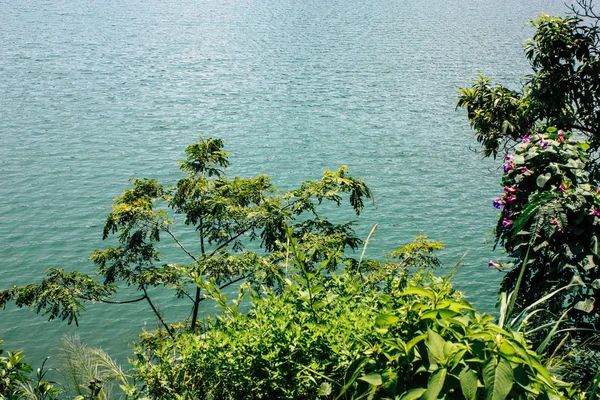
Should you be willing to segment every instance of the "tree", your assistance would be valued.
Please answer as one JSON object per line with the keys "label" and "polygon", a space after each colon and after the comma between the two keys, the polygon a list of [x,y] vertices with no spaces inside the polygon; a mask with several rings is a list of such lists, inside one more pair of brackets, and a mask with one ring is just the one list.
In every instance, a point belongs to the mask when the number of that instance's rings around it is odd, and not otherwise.
{"label": "tree", "polygon": [[599,29],[596,24],[586,24],[586,19],[593,18],[591,2],[580,1],[582,11],[573,16],[562,18],[543,14],[531,23],[536,30],[534,37],[525,44],[525,54],[533,71],[526,79],[522,90],[511,90],[499,84],[492,84],[490,79],[480,75],[473,86],[460,90],[458,106],[466,108],[472,127],[476,132],[477,140],[482,144],[485,156],[495,156],[500,152],[508,150],[523,137],[536,132],[544,133],[547,126],[562,130],[579,132],[590,141],[590,152],[600,148],[600,92]]}
{"label": "tree", "polygon": [[[501,211],[495,232],[497,241],[516,262],[507,264],[508,270],[500,290],[510,295],[508,313],[536,309],[527,321],[541,325],[530,338],[549,354],[557,347],[547,346],[549,337],[560,347],[560,339],[572,340],[564,349],[574,348],[599,327],[600,289],[600,255],[598,243],[600,232],[599,162],[597,156],[600,145],[600,73],[598,16],[594,13],[591,1],[580,0],[573,16],[562,18],[543,14],[531,24],[536,30],[534,37],[525,44],[525,54],[534,73],[526,77],[523,89],[517,91],[503,87],[480,75],[473,87],[460,90],[458,106],[465,108],[478,141],[482,144],[484,156],[504,156],[503,195],[493,202]],[[490,266],[503,266],[490,261]]]}
{"label": "tree", "polygon": [[[282,252],[288,226],[294,227],[294,237],[301,247],[311,248],[310,257],[315,261],[323,260],[324,241],[327,249],[336,248],[340,252],[331,265],[332,269],[344,258],[343,251],[347,248],[356,249],[361,241],[355,237],[351,223],[333,224],[318,209],[325,200],[341,206],[344,195],[357,216],[364,206],[364,199],[372,199],[371,192],[363,182],[348,175],[346,166],[334,172],[326,170],[321,181],[306,181],[297,189],[281,195],[267,176],[259,175],[253,178],[230,178],[225,174],[229,162],[221,139],[202,139],[186,148],[187,158],[181,164],[181,170],[188,175],[177,181],[175,187],[167,187],[152,179],[135,180],[132,187],[116,198],[104,229],[104,239],[116,234],[118,246],[92,252],[90,258],[97,266],[100,279],[78,272],[66,272],[62,269],[51,269],[41,283],[15,287],[0,292],[0,306],[13,301],[20,307],[26,306],[48,315],[50,320],[57,317],[76,323],[85,302],[93,301],[119,304],[146,301],[168,334],[173,335],[172,329],[151,299],[148,288],[160,286],[175,289],[177,296],[189,298],[191,306],[189,329],[194,330],[198,323],[199,304],[205,299],[201,290],[219,290],[244,280],[273,288],[284,275],[276,262],[285,256]],[[158,244],[165,237],[170,238],[190,261],[186,266],[163,261]],[[176,226],[170,212],[184,217],[184,223],[195,228],[197,243],[184,243],[175,232]],[[118,301],[113,298],[120,286],[132,287],[141,294],[132,300]],[[262,251],[245,249],[245,245],[257,240]]]}

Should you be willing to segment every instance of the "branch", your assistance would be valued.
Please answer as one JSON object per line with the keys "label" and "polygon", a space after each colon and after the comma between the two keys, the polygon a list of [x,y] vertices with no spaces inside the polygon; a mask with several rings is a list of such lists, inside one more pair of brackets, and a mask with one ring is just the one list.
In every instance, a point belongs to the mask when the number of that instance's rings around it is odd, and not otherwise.
{"label": "branch", "polygon": [[595,131],[590,129],[583,126],[577,125],[574,124],[572,127],[580,131],[584,132],[593,136],[599,136],[600,134],[600,132]]}
{"label": "branch", "polygon": [[190,257],[196,262],[198,263],[198,261],[196,257],[186,249],[186,248],[178,239],[170,229],[165,227],[161,225],[160,227],[163,231],[168,233],[182,250]]}
{"label": "branch", "polygon": [[[114,304],[126,304],[135,303],[144,300],[147,296],[143,296],[137,299],[121,301],[113,301],[105,299],[102,299],[96,300],[101,303]],[[93,301],[93,299],[89,298],[81,297],[84,299],[89,301]]]}
{"label": "branch", "polygon": [[[226,283],[219,287],[219,290],[221,290],[230,286],[233,284],[248,278],[250,274],[246,274],[241,276],[240,277]],[[202,301],[207,299],[207,297],[202,297],[204,298],[199,299],[199,302],[203,302]]]}
{"label": "branch", "polygon": [[147,300],[153,311],[159,320],[165,328],[167,332],[171,338],[175,338],[170,328],[165,322],[160,314],[152,302],[148,295],[146,288],[143,286],[141,286],[142,291],[143,290],[144,294],[144,298]]}
{"label": "branch", "polygon": [[[209,254],[208,258],[212,257],[218,252],[246,233],[250,230],[254,228],[261,223],[267,221],[270,217],[263,217],[250,224],[247,228],[237,234],[233,236],[225,242],[220,245],[214,250]],[[284,211],[290,208],[295,204],[301,200],[301,198],[290,203],[283,207],[279,208],[279,211]]]}

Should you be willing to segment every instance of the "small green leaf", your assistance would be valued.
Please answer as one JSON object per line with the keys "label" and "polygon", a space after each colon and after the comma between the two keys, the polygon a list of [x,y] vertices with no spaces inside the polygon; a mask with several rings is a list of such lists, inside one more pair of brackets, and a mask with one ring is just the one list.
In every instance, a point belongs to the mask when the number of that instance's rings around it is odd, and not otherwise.
{"label": "small green leaf", "polygon": [[377,327],[386,328],[397,323],[400,319],[398,317],[391,314],[384,314],[376,317],[375,324]]}
{"label": "small green leaf", "polygon": [[427,297],[433,300],[435,299],[435,294],[431,291],[423,288],[417,287],[409,287],[401,293],[400,292],[400,296],[413,295],[419,295]]}
{"label": "small green leaf", "polygon": [[536,180],[536,183],[538,187],[543,188],[550,179],[551,178],[551,174],[549,173],[547,173],[543,175],[539,175]]}

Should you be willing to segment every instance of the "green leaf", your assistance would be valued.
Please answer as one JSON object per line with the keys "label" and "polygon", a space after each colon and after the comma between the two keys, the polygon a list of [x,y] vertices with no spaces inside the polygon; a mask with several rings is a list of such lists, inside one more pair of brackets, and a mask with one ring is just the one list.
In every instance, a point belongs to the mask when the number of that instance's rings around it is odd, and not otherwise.
{"label": "green leaf", "polygon": [[384,314],[376,317],[375,324],[377,327],[386,328],[397,323],[400,319],[398,317],[391,314]]}
{"label": "green leaf", "polygon": [[434,301],[435,297],[435,294],[431,291],[423,288],[417,287],[409,287],[401,293],[399,294],[400,296],[413,295],[418,295],[427,297]]}
{"label": "green leaf", "polygon": [[444,350],[445,340],[436,332],[428,329],[427,337],[425,340],[425,344],[430,354],[436,362],[445,362]]}
{"label": "green leaf", "polygon": [[512,388],[513,382],[513,371],[509,361],[501,357],[497,360],[494,358],[490,359],[484,367],[483,374],[485,389],[485,400],[502,400],[506,399]]}
{"label": "green leaf", "polygon": [[406,345],[406,351],[407,353],[417,344],[423,340],[424,340],[427,338],[427,334],[424,333],[424,334],[419,335],[409,341]]}
{"label": "green leaf", "polygon": [[592,253],[599,257],[600,257],[600,241],[596,235],[593,235],[591,238],[591,249]]}
{"label": "green leaf", "polygon": [[462,391],[463,395],[466,400],[476,400],[477,398],[478,381],[476,373],[473,370],[466,368],[459,374],[459,378]]}
{"label": "green leaf", "polygon": [[514,155],[511,161],[516,165],[521,165],[525,164],[525,157],[521,155]]}
{"label": "green leaf", "polygon": [[575,309],[588,313],[592,312],[594,309],[594,299],[592,298],[587,298],[587,299],[577,302],[574,307]]}
{"label": "green leaf", "polygon": [[423,394],[427,391],[427,389],[421,388],[417,388],[408,391],[403,394],[402,395],[399,400],[416,400],[421,398]]}
{"label": "green leaf", "polygon": [[440,393],[444,385],[445,380],[447,373],[447,369],[443,368],[436,371],[429,377],[428,381],[427,390],[420,399],[427,400],[437,400]]}
{"label": "green leaf", "polygon": [[317,394],[320,397],[325,397],[330,395],[332,391],[332,387],[330,383],[328,382],[324,382],[322,383],[321,383],[318,389]]}
{"label": "green leaf", "polygon": [[582,143],[578,143],[578,145],[583,151],[587,151],[590,147],[589,143],[585,142],[580,142]]}
{"label": "green leaf", "polygon": [[536,180],[536,183],[538,187],[543,188],[550,179],[551,178],[551,174],[549,173],[547,173],[543,175],[539,175]]}
{"label": "green leaf", "polygon": [[570,159],[569,159],[566,165],[566,167],[574,169],[581,169],[585,166],[584,165],[580,160]]}
{"label": "green leaf", "polygon": [[383,382],[382,379],[381,375],[378,373],[373,373],[366,375],[359,378],[359,380],[365,381],[366,382],[373,386],[381,386]]}
{"label": "green leaf", "polygon": [[346,371],[345,376],[345,384],[340,392],[340,393],[336,399],[341,398],[344,394],[356,380],[358,376],[363,369],[365,365],[369,362],[369,357],[362,357],[353,361],[350,365]]}

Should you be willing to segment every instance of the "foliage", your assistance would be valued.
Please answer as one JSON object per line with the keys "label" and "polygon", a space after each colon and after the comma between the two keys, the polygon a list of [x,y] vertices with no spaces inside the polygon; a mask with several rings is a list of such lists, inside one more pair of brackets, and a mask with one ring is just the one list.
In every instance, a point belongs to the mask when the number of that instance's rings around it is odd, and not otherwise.
{"label": "foliage", "polygon": [[[236,300],[230,302],[222,293],[206,291],[222,311],[217,317],[206,321],[200,334],[185,330],[177,331],[173,340],[162,333],[145,333],[136,347],[137,359],[134,364],[151,397],[167,399],[192,398],[246,399],[379,398],[478,398],[484,394],[492,399],[517,398],[562,398],[555,383],[519,334],[501,329],[493,324],[491,316],[477,314],[447,280],[435,278],[429,273],[409,273],[408,266],[421,265],[422,255],[437,260],[427,249],[440,247],[439,243],[426,241],[421,236],[416,245],[403,247],[413,249],[415,257],[400,261],[392,259],[381,262],[370,260],[364,263],[362,274],[356,274],[357,263],[350,262],[339,272],[326,272],[332,256],[320,263],[312,262],[306,254],[297,249],[297,239],[291,238],[288,248],[288,274],[279,293],[267,288],[260,294],[243,284]],[[245,296],[251,297],[247,314],[242,312]]]}
{"label": "foliage", "polygon": [[[535,36],[525,44],[525,54],[533,71],[527,78],[523,88],[517,92],[498,84],[492,84],[490,79],[480,75],[473,86],[460,90],[458,106],[466,108],[471,125],[476,132],[478,142],[482,144],[485,156],[496,156],[499,151],[510,149],[515,141],[528,134],[543,132],[550,126],[567,131],[577,131],[588,137],[591,152],[600,148],[600,66],[598,46],[600,29],[595,24],[587,25],[585,16],[578,15],[562,18],[543,14],[531,23],[536,30]],[[584,1],[582,5],[588,7],[592,4]]]}
{"label": "foliage", "polygon": [[435,280],[426,286],[409,286],[399,294],[404,300],[399,308],[378,316],[376,323],[380,337],[347,372],[347,387],[354,382],[367,382],[369,386],[358,386],[353,398],[368,398],[431,399],[444,398],[485,399],[539,399],[569,398],[573,391],[563,384],[559,389],[535,352],[530,350],[523,336],[518,332],[502,329],[493,323],[493,317],[476,313],[470,304],[461,297],[453,293],[451,285],[445,280]]}
{"label": "foliage", "polygon": [[[594,328],[598,318],[597,300],[600,293],[599,247],[600,233],[600,199],[595,176],[585,169],[589,159],[587,152],[587,144],[571,141],[571,133],[549,129],[549,133],[524,138],[512,154],[507,156],[502,183],[504,187],[504,196],[495,200],[495,205],[503,210],[496,229],[497,240],[515,257],[521,261],[505,277],[502,288],[509,293],[514,287],[521,274],[522,278],[516,301],[521,308],[556,290],[571,285],[568,290],[561,291],[544,303],[544,308],[551,314],[542,317],[551,320],[560,318],[566,309],[574,308],[569,314],[569,320],[576,326]],[[527,265],[520,267],[527,256]]]}
{"label": "foliage", "polygon": [[31,366],[23,361],[24,357],[21,352],[7,352],[4,357],[4,350],[0,348],[0,400],[16,400],[21,399],[50,400],[57,399],[61,391],[50,382],[45,379],[46,372],[43,365],[37,371],[35,381],[28,376],[33,370]]}
{"label": "foliage", "polygon": [[543,14],[531,23],[536,30],[534,37],[525,44],[525,54],[534,73],[526,77],[522,90],[511,90],[480,75],[472,87],[460,90],[458,106],[466,108],[468,117],[486,156],[506,155],[503,180],[504,195],[493,202],[496,207],[502,209],[495,232],[497,240],[516,261],[505,264],[490,262],[490,266],[508,270],[501,287],[501,322],[527,333],[527,338],[536,344],[538,352],[550,356],[549,364],[574,366],[560,369],[568,379],[574,377],[584,387],[588,385],[600,365],[596,361],[583,373],[570,373],[579,362],[594,360],[599,353],[586,344],[598,327],[598,298],[600,286],[598,263],[598,226],[599,209],[598,182],[600,138],[600,94],[599,27],[600,17],[596,14],[591,0],[578,0],[571,8],[574,15],[562,18]]}
{"label": "foliage", "polygon": [[68,273],[61,269],[52,268],[47,271],[47,277],[39,284],[30,284],[20,287],[16,287],[0,292],[0,304],[5,308],[7,301],[14,301],[18,307],[33,306],[36,312],[50,315],[50,319],[60,318],[69,322],[78,322],[78,316],[81,310],[85,310],[83,301],[99,301],[103,298],[111,295],[115,290],[114,286],[101,284],[93,278],[77,271]]}
{"label": "foliage", "polygon": [[[371,199],[371,193],[363,182],[348,175],[346,166],[334,171],[326,171],[320,181],[306,181],[298,189],[281,194],[267,176],[262,175],[252,178],[227,177],[226,170],[229,163],[222,139],[202,139],[186,148],[187,158],[181,164],[181,170],[187,175],[170,188],[152,179],[135,180],[132,187],[115,199],[104,229],[104,239],[116,234],[117,246],[94,251],[90,257],[97,266],[102,281],[78,272],[67,273],[61,269],[51,269],[43,282],[0,291],[0,306],[13,301],[20,307],[31,307],[53,319],[59,317],[75,324],[86,300],[119,304],[145,301],[153,311],[165,330],[171,335],[171,329],[148,294],[149,287],[163,287],[175,289],[176,296],[190,299],[191,330],[197,326],[203,279],[215,283],[219,290],[241,281],[248,280],[259,285],[276,286],[281,273],[276,268],[286,234],[285,225],[294,226],[299,248],[312,248],[309,253],[312,260],[324,261],[324,249],[334,247],[340,251],[331,267],[344,260],[343,249],[356,249],[360,243],[350,223],[336,224],[330,222],[321,214],[319,205],[326,201],[340,206],[345,196],[356,215],[362,211],[365,199]],[[164,262],[158,245],[165,237],[173,242],[189,261],[187,266]],[[182,214],[184,223],[195,228],[197,241],[186,243],[175,233],[175,216]],[[132,300],[116,301],[111,298],[120,286],[133,287],[141,294]],[[252,241],[260,241],[261,252],[245,250],[245,245]]]}
{"label": "foliage", "polygon": [[122,399],[126,398],[126,392],[131,392],[132,388],[129,378],[106,352],[101,349],[90,347],[81,342],[78,336],[65,337],[60,340],[58,351],[59,370],[66,393],[76,399],[88,399],[101,400]]}

